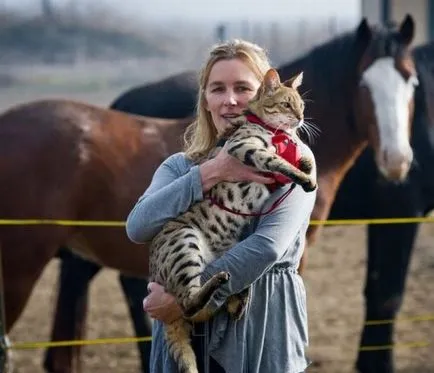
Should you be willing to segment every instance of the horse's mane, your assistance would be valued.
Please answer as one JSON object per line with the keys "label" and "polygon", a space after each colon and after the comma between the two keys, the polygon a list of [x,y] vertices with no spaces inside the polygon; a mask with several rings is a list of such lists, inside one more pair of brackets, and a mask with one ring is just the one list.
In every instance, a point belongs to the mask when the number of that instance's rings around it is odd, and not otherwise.
{"label": "horse's mane", "polygon": [[[352,30],[341,34],[325,43],[315,47],[299,58],[291,62],[280,67],[279,72],[285,72],[290,75],[302,70],[306,71],[304,76],[311,79],[311,89],[317,92],[330,92],[329,99],[331,103],[335,101],[341,102],[358,83],[357,66],[363,52],[363,48],[357,48],[356,37],[357,37],[356,30]],[[396,38],[392,38],[392,35],[397,35],[392,31],[397,31],[397,24],[390,24],[383,26],[370,26],[372,36],[369,46],[370,53],[377,58],[396,55],[402,47]]]}
{"label": "horse's mane", "polygon": [[345,77],[350,68],[349,59],[353,50],[354,32],[340,35],[325,43],[315,47],[302,56],[280,67],[278,71],[286,76],[291,76],[300,71],[304,71],[306,80],[311,82],[311,86],[307,89],[314,89],[315,92],[334,92],[330,95],[330,100],[342,91],[342,84],[346,82]]}
{"label": "horse's mane", "polygon": [[429,117],[429,122],[434,124],[434,110],[431,103],[434,102],[434,42],[429,43],[413,48],[413,55],[415,62],[419,83],[417,98],[417,100],[423,99],[424,101],[425,108]]}
{"label": "horse's mane", "polygon": [[413,50],[413,54],[414,58],[418,65],[422,65],[429,66],[432,70],[434,67],[434,42],[430,42],[430,43],[415,47]]}

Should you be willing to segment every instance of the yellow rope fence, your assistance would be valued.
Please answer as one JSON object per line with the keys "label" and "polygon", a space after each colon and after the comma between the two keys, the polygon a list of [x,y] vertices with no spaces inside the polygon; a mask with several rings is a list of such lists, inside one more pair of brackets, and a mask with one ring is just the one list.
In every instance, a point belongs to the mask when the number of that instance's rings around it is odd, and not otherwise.
{"label": "yellow rope fence", "polygon": [[[76,346],[106,344],[137,343],[138,342],[150,342],[153,337],[122,337],[118,338],[102,338],[98,339],[43,342],[24,342],[11,344],[5,348],[17,350],[36,349],[54,347]],[[0,219],[0,225],[17,226],[47,225],[70,226],[101,227],[125,227],[125,221],[73,220],[51,219]],[[310,225],[333,226],[346,225],[395,224],[424,223],[434,223],[434,216],[426,217],[381,218],[363,219],[340,219],[318,220],[311,220]],[[360,347],[360,351],[374,351],[401,348],[418,348],[430,346],[430,342],[424,341],[417,342],[378,346],[364,346]],[[365,325],[382,325],[397,322],[411,322],[434,321],[434,314],[429,314],[405,318],[398,318],[395,320],[377,320],[367,321]]]}
{"label": "yellow rope fence", "polygon": [[[125,227],[125,221],[109,221],[87,220],[73,220],[51,219],[0,219],[0,225],[18,226],[41,225],[77,226],[98,227]],[[341,225],[360,225],[383,224],[398,224],[421,223],[434,223],[434,216],[429,216],[427,217],[414,217],[392,218],[353,219],[341,219],[319,220],[311,220],[310,225],[316,225],[332,226]]]}

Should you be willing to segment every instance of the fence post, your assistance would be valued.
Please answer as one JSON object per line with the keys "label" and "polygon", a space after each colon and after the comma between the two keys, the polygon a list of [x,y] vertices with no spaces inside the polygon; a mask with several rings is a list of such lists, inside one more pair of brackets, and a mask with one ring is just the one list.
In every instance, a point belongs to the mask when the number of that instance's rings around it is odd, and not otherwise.
{"label": "fence post", "polygon": [[4,298],[3,273],[3,267],[2,254],[1,256],[2,250],[0,243],[0,373],[5,373],[8,363],[8,347],[6,333],[5,311]]}

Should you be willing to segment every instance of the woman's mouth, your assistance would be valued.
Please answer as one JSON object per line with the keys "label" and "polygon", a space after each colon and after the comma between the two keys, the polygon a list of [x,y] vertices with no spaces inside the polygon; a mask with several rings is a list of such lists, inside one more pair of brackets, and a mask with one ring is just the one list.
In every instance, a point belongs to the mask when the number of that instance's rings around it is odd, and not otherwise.
{"label": "woman's mouth", "polygon": [[231,119],[239,117],[242,114],[233,113],[229,113],[231,114],[222,114],[221,116],[226,119]]}

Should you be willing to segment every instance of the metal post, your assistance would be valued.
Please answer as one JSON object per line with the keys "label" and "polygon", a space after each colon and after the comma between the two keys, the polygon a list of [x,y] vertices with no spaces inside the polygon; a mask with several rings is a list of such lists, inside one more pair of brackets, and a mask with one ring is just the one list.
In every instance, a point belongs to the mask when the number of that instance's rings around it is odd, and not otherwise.
{"label": "metal post", "polygon": [[381,11],[382,17],[382,22],[385,24],[389,23],[391,20],[391,13],[390,9],[391,3],[390,5],[390,0],[383,0],[382,3],[382,7]]}
{"label": "metal post", "polygon": [[427,17],[427,25],[428,31],[427,33],[428,37],[428,41],[433,41],[434,39],[434,0],[428,0],[428,5],[427,3],[428,8]]}
{"label": "metal post", "polygon": [[2,253],[1,246],[0,244],[0,373],[3,373],[7,371],[8,361],[8,346],[6,333],[6,329],[4,297],[3,276],[3,265],[1,253]]}

